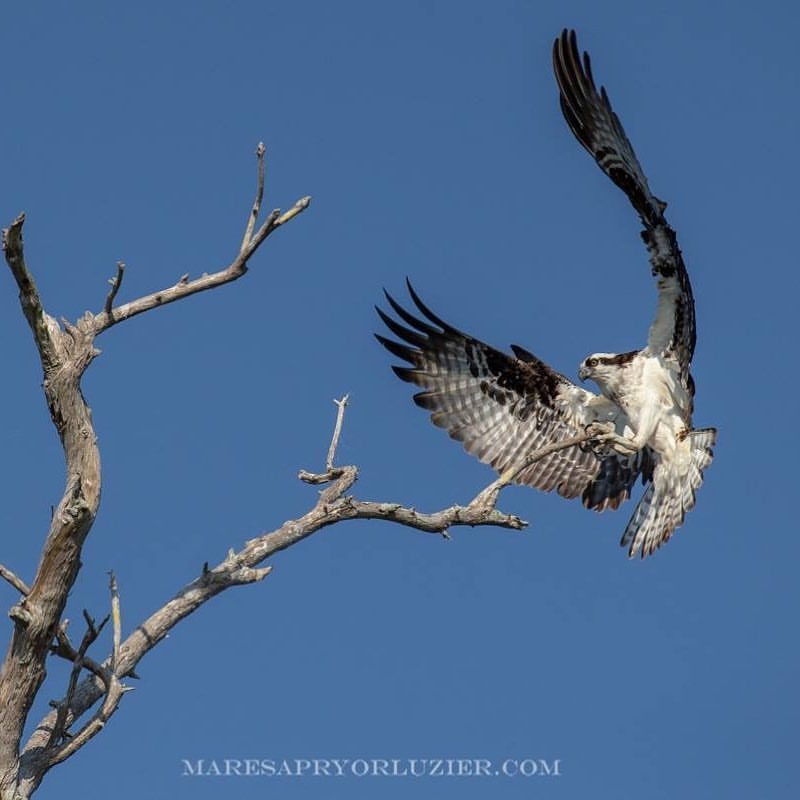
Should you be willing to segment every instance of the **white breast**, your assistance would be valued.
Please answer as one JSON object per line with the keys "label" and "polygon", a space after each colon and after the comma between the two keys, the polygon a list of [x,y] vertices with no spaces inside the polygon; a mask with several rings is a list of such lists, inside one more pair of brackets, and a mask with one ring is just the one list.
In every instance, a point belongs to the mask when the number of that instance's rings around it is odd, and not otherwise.
{"label": "white breast", "polygon": [[677,435],[692,424],[688,414],[689,400],[688,394],[679,381],[676,373],[662,356],[651,356],[639,355],[626,370],[618,397],[619,404],[626,412],[636,433],[644,431],[648,437],[648,443],[659,453],[673,452]]}

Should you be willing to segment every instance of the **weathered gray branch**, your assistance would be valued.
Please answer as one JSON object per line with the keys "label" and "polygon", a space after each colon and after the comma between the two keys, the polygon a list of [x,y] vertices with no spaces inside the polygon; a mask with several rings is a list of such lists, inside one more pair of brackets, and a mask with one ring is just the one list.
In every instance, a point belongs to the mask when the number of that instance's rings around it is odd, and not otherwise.
{"label": "weathered gray branch", "polygon": [[[261,207],[264,190],[264,167],[265,147],[261,142],[256,151],[258,175],[256,197],[249,215],[239,253],[227,267],[210,274],[205,274],[194,280],[189,280],[187,275],[183,275],[176,284],[113,308],[107,302],[103,312],[92,317],[93,335],[98,335],[114,325],[139,314],[171,303],[197,293],[209,290],[236,280],[246,274],[248,261],[269,235],[301,213],[310,206],[311,196],[306,196],[297,201],[293,207],[283,213],[275,208],[266,218],[259,229],[254,233]],[[116,290],[122,278],[118,275]],[[110,296],[111,303],[115,298]]]}
{"label": "weathered gray branch", "polygon": [[[184,275],[176,285],[113,308],[125,269],[120,263],[103,311],[95,315],[87,312],[77,323],[59,323],[46,312],[25,260],[22,233],[25,217],[21,214],[2,234],[4,255],[19,290],[20,304],[35,341],[44,373],[43,387],[50,413],[64,449],[66,465],[66,487],[53,515],[34,580],[30,588],[7,569],[1,575],[26,596],[8,612],[14,623],[11,641],[0,671],[0,800],[23,800],[37,787],[46,769],[72,754],[100,730],[116,708],[124,690],[114,669],[91,670],[103,687],[104,701],[95,716],[67,743],[40,741],[38,757],[20,764],[19,744],[29,711],[45,677],[45,662],[51,651],[63,657],[72,648],[59,625],[69,592],[77,577],[82,546],[99,508],[101,479],[100,458],[90,412],[79,387],[83,373],[99,352],[94,346],[94,338],[112,325],[148,310],[237,279],[246,272],[248,260],[271,233],[307,208],[311,198],[305,197],[284,214],[274,210],[254,234],[263,190],[263,148],[259,148],[258,192],[240,252],[225,270],[190,281]],[[63,719],[51,719],[49,730],[57,740],[73,719],[62,711]],[[78,691],[63,704],[67,709],[77,701]],[[76,659],[90,670],[85,655]],[[118,639],[114,652],[121,657]]]}
{"label": "weathered gray branch", "polygon": [[114,574],[110,574],[111,614],[96,628],[89,614],[84,612],[89,630],[78,652],[79,660],[83,658],[89,645],[96,640],[109,618],[112,620],[113,636],[112,654],[110,667],[105,669],[98,675],[105,688],[105,696],[102,704],[93,716],[78,732],[62,742],[64,728],[58,728],[59,721],[64,724],[74,696],[76,680],[82,665],[76,662],[71,675],[67,693],[63,702],[57,706],[57,714],[56,727],[51,734],[50,744],[44,752],[48,769],[64,761],[76,752],[101,731],[117,709],[124,693],[131,691],[133,687],[123,685],[115,668],[118,660],[119,645],[121,638],[121,619],[118,588]]}
{"label": "weathered gray branch", "polygon": [[63,620],[59,625],[56,632],[56,638],[50,649],[51,653],[74,664],[77,660],[81,661],[83,668],[101,678],[105,675],[107,670],[87,655],[79,656],[79,651],[72,644],[67,634],[68,620]]}
{"label": "weathered gray branch", "polygon": [[111,317],[113,304],[121,286],[124,277],[125,265],[121,260],[117,264],[117,271],[116,276],[108,280],[111,288],[106,298],[104,309],[105,313]]}
{"label": "weathered gray branch", "polygon": [[266,149],[264,143],[260,142],[257,147],[256,151],[257,163],[257,185],[256,196],[247,223],[240,249],[240,253],[245,252],[249,245],[252,239],[254,230],[259,216],[264,193],[265,177],[265,157]]}
{"label": "weathered gray branch", "polygon": [[2,245],[7,263],[18,286],[20,303],[24,315],[31,329],[42,362],[45,368],[57,362],[57,346],[54,339],[58,332],[51,327],[54,321],[45,314],[35,283],[27,267],[24,256],[22,231],[26,216],[22,212],[2,234]]}
{"label": "weathered gray branch", "polygon": [[[466,506],[456,505],[434,513],[423,513],[396,503],[361,501],[346,494],[358,478],[356,466],[335,467],[332,462],[341,429],[346,397],[336,401],[338,408],[336,425],[329,453],[328,469],[323,473],[300,472],[299,479],[312,484],[328,484],[320,493],[315,506],[303,517],[288,521],[278,528],[246,542],[239,552],[231,550],[225,559],[211,569],[206,564],[197,578],[182,588],[176,595],[136,628],[119,647],[118,656],[109,658],[102,667],[107,669],[113,659],[117,664],[116,673],[121,679],[131,674],[141,659],[164,639],[176,625],[218,594],[232,587],[259,582],[271,572],[272,566],[261,566],[267,559],[325,528],[343,521],[381,519],[425,532],[447,535],[448,529],[459,526],[490,526],[521,530],[528,524],[515,515],[505,514],[494,507],[499,492],[495,482]],[[49,765],[43,758],[42,746],[55,722],[55,712],[51,712],[42,719],[25,746],[22,759],[22,773],[31,776],[32,785],[37,785]],[[86,677],[76,690],[67,719],[68,725],[88,711],[108,690],[101,676],[93,675]],[[580,436],[544,447],[531,454],[523,463],[527,466],[555,451],[591,440],[593,433],[588,431]]]}
{"label": "weathered gray branch", "polygon": [[67,712],[72,702],[88,649],[97,639],[111,616],[106,616],[98,626],[88,612],[84,609],[84,618],[86,622],[87,628],[75,655],[64,701],[56,705],[56,720],[50,735],[50,745],[58,745],[65,736]]}
{"label": "weathered gray branch", "polygon": [[23,595],[26,595],[31,591],[27,584],[12,571],[0,563],[0,578],[6,581],[19,592]]}
{"label": "weathered gray branch", "polygon": [[334,463],[342,428],[344,413],[349,401],[349,395],[345,394],[341,399],[334,401],[338,408],[336,421],[326,460],[326,470],[330,472],[335,469]]}

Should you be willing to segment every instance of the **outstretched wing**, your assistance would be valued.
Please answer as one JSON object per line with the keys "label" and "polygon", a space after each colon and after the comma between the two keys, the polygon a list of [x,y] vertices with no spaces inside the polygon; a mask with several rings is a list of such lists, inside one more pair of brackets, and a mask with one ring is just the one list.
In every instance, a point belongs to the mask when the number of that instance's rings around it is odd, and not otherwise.
{"label": "outstretched wing", "polygon": [[[575,436],[589,423],[600,420],[613,421],[622,431],[627,421],[621,411],[607,400],[577,386],[522,348],[513,346],[516,358],[501,352],[445,323],[426,307],[408,283],[411,298],[425,320],[410,314],[387,293],[388,303],[407,328],[378,308],[382,321],[403,343],[375,335],[381,344],[412,367],[394,366],[395,373],[402,379],[424,389],[413,397],[417,404],[430,412],[434,424],[447,430],[451,437],[462,442],[466,450],[501,473],[521,463],[528,455],[544,445]],[[629,457],[610,455],[601,459],[577,446],[558,451],[532,464],[517,476],[516,482],[573,498],[582,494],[585,506],[599,510],[618,507],[627,497],[643,466],[649,472],[649,451]]]}
{"label": "outstretched wing", "polygon": [[555,75],[560,91],[561,109],[572,132],[601,168],[626,194],[645,226],[642,236],[648,251],[653,273],[657,279],[659,295],[656,316],[649,330],[647,351],[674,360],[684,386],[692,390],[689,368],[693,356],[696,339],[694,303],[690,282],[674,232],[663,215],[667,205],[651,194],[646,178],[618,117],[612,108],[604,86],[598,91],[594,82],[588,52],[580,57],[574,31],[565,30],[554,42],[553,57]]}

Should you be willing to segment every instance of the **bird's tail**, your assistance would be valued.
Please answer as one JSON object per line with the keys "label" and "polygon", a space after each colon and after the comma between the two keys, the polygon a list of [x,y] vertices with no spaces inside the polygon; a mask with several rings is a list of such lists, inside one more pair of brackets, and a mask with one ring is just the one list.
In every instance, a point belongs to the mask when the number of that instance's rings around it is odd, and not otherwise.
{"label": "bird's tail", "polygon": [[713,428],[690,430],[679,440],[675,457],[668,462],[661,460],[655,466],[652,480],[629,521],[621,540],[621,546],[629,548],[628,557],[633,557],[641,550],[642,557],[651,554],[670,538],[675,529],[682,524],[686,513],[695,505],[695,492],[702,485],[704,469],[709,466],[713,458],[712,448],[716,441],[717,430]]}

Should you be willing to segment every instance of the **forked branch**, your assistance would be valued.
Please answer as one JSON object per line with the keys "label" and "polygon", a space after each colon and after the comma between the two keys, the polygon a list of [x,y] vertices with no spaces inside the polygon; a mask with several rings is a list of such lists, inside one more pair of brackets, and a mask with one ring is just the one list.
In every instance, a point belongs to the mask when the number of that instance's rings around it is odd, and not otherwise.
{"label": "forked branch", "polygon": [[[111,612],[97,628],[88,613],[84,612],[88,630],[79,649],[64,701],[56,706],[56,721],[49,745],[39,756],[46,770],[64,761],[76,752],[100,732],[118,707],[123,695],[134,688],[122,684],[116,668],[119,655],[119,644],[121,640],[121,619],[118,590],[115,575],[110,573]],[[88,648],[98,637],[110,617],[112,621],[112,653],[109,664],[98,676],[104,687],[103,703],[90,720],[76,733],[64,739],[65,725],[74,719],[68,714],[74,699],[76,681],[83,665],[82,661]]]}
{"label": "forked branch", "polygon": [[249,213],[244,235],[237,255],[228,266],[210,274],[206,273],[191,281],[188,274],[184,275],[173,285],[112,308],[122,277],[119,270],[105,304],[104,310],[91,318],[93,334],[98,335],[112,326],[145,312],[174,302],[195,294],[224,285],[238,279],[246,273],[248,261],[268,237],[276,230],[290,221],[310,206],[311,196],[306,196],[297,201],[292,208],[282,213],[280,209],[274,209],[266,218],[259,229],[255,230],[261,208],[264,193],[265,159],[266,148],[261,142],[256,149],[257,167],[257,186],[255,200]]}
{"label": "forked branch", "polygon": [[56,720],[50,735],[49,746],[58,745],[65,736],[65,727],[67,710],[71,704],[79,678],[84,666],[84,660],[89,647],[95,642],[111,617],[107,615],[98,626],[88,612],[85,609],[83,613],[87,628],[75,656],[64,701],[56,704],[57,712]]}

